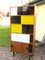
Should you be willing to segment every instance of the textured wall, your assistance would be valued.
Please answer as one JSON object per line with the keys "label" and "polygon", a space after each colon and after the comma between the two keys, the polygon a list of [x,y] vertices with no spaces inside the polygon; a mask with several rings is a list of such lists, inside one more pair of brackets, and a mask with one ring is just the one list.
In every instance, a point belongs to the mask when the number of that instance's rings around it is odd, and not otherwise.
{"label": "textured wall", "polygon": [[40,5],[36,7],[36,16],[35,14],[36,18],[36,37],[35,38],[39,40],[40,42],[45,34],[45,4],[42,5]]}

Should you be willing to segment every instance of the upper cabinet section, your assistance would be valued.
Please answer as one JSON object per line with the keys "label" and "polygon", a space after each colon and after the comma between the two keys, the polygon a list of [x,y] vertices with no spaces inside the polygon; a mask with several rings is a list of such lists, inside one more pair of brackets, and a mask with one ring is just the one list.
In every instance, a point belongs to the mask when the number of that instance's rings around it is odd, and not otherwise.
{"label": "upper cabinet section", "polygon": [[23,7],[18,7],[18,15],[34,15],[34,6],[25,6]]}
{"label": "upper cabinet section", "polygon": [[23,6],[19,7],[12,7],[11,10],[11,14],[12,16],[17,15],[34,15],[34,6]]}

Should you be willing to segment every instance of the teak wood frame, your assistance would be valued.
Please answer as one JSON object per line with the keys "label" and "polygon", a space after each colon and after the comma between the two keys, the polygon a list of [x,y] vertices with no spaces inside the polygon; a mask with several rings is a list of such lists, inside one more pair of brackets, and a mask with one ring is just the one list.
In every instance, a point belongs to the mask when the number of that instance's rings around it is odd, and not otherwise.
{"label": "teak wood frame", "polygon": [[[17,51],[21,53],[26,54],[26,55],[33,55],[35,50],[35,13],[34,13],[34,29],[33,29],[33,42],[28,44],[28,43],[16,42],[16,41],[12,41],[10,40],[10,47],[11,47],[11,51],[13,51],[13,52],[17,52]],[[26,52],[20,51],[17,48],[16,51],[15,51],[15,45],[19,45],[22,46],[20,44],[22,44],[23,45],[24,44],[25,47],[27,47],[28,45],[30,45],[30,44],[33,45],[32,52],[31,53],[27,53],[27,51]],[[11,39],[11,8],[15,8],[15,7],[10,7],[10,39]],[[35,5],[34,5],[34,9],[35,9]],[[20,47],[19,49],[21,49],[22,50]],[[18,16],[20,16],[19,14]],[[19,6],[22,7],[22,6]],[[35,12],[35,10],[34,11]],[[17,6],[16,7],[17,7]],[[14,47],[14,48],[13,48]],[[28,49],[28,48],[27,49]],[[23,50],[24,50],[24,49]]]}

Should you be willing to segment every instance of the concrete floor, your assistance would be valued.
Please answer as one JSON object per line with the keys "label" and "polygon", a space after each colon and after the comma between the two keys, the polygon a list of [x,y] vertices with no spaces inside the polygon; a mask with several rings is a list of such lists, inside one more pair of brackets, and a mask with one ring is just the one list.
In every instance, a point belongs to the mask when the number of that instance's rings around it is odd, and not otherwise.
{"label": "concrete floor", "polygon": [[[9,51],[11,50],[9,49],[4,47],[0,47],[0,60],[29,60],[29,56],[25,56],[19,53],[16,53],[15,57],[13,57],[13,53]],[[40,47],[35,48],[35,53],[32,59],[30,60],[45,60],[45,46],[41,46],[43,47],[38,48]]]}

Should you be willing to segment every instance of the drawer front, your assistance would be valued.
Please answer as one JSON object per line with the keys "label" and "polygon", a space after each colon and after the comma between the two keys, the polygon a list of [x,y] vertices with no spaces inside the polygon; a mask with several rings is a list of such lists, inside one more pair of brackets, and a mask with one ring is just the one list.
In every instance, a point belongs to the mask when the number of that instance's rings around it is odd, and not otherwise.
{"label": "drawer front", "polygon": [[22,46],[22,52],[26,54],[32,54],[33,50],[33,46],[31,44],[23,43]]}

